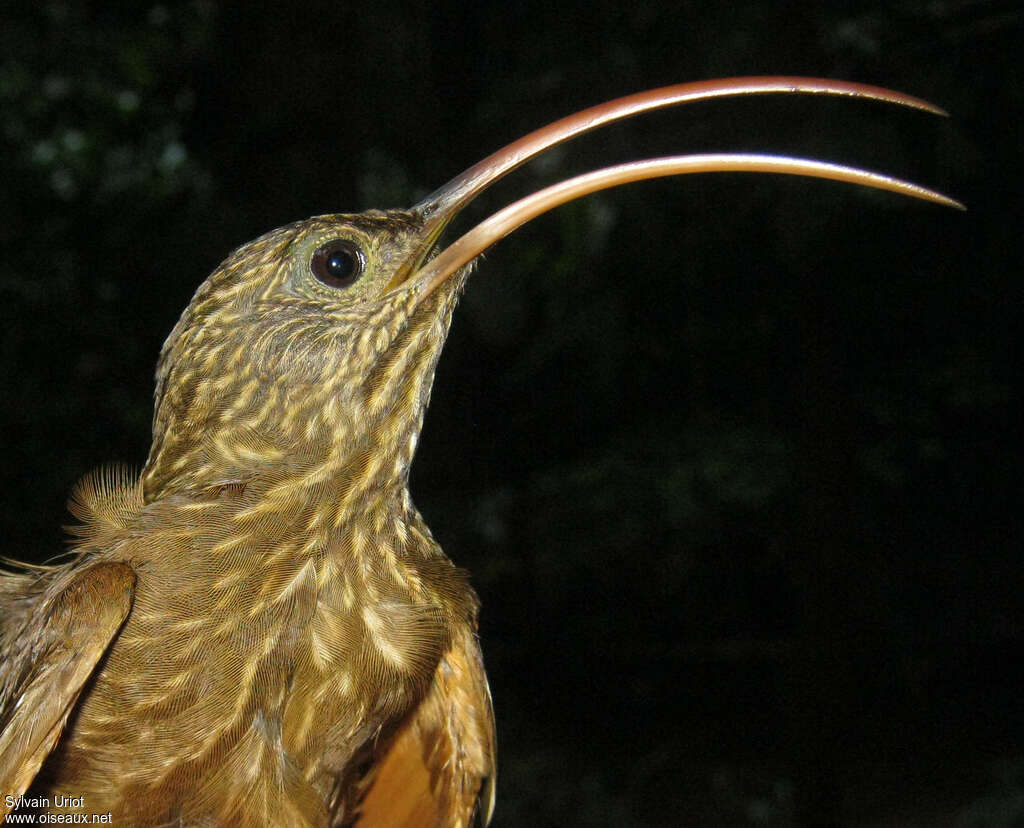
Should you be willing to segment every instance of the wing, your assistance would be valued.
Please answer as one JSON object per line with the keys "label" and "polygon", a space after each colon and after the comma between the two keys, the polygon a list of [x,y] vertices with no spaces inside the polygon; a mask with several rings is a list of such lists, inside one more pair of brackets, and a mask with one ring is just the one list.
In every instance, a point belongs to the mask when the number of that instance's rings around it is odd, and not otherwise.
{"label": "wing", "polygon": [[406,826],[420,828],[467,828],[472,825],[487,826],[493,813],[496,770],[496,752],[493,709],[476,633],[467,628],[440,661],[430,691],[410,719],[405,722],[385,754],[372,770],[368,789],[361,803],[355,825],[359,828],[380,828],[384,826]]}
{"label": "wing", "polygon": [[102,563],[76,573],[54,595],[43,602],[17,635],[0,669],[0,788],[7,795],[0,803],[0,816],[5,816],[9,810],[4,803],[24,793],[57,741],[84,685],[128,615],[132,604],[135,576],[131,567],[121,563]]}

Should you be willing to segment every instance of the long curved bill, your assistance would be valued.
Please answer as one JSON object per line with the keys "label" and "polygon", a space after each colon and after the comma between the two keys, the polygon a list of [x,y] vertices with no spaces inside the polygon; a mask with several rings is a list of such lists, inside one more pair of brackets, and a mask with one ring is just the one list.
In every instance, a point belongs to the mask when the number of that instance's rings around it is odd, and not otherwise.
{"label": "long curved bill", "polygon": [[647,179],[703,172],[765,172],[824,178],[882,189],[960,209],[964,205],[937,192],[887,175],[819,161],[771,155],[717,154],[676,156],[625,163],[584,174],[551,186],[523,198],[486,219],[419,268],[449,222],[484,189],[535,156],[571,138],[600,126],[655,109],[718,97],[778,93],[820,94],[874,99],[945,116],[945,111],[921,99],[879,87],[822,79],[780,76],[735,78],[674,85],[631,95],[586,109],[538,129],[480,161],[425,198],[413,208],[425,218],[422,253],[394,276],[390,288],[412,280],[421,285],[420,300],[431,294],[445,280],[505,236],[537,216],[567,202],[604,189]]}

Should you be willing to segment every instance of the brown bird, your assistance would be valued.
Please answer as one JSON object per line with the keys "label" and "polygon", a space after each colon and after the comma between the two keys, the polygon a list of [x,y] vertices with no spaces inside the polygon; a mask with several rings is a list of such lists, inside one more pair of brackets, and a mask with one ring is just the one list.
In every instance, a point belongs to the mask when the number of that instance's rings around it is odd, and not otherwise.
{"label": "brown bird", "polygon": [[112,467],[88,475],[73,492],[69,507],[80,523],[69,559],[49,566],[23,566],[1,577],[0,788],[4,813],[15,807],[62,813],[111,813],[113,823],[143,826],[462,826],[491,819],[496,771],[494,720],[477,634],[478,602],[465,574],[444,555],[409,497],[408,478],[437,364],[456,302],[478,254],[517,227],[548,209],[596,190],[651,177],[720,170],[772,171],[846,180],[957,206],[942,195],[890,177],[814,161],[750,155],[685,156],[634,162],[583,175],[540,191],[497,213],[439,253],[435,248],[448,222],[483,189],[539,152],[596,126],[659,107],[734,94],[804,92],[871,98],[935,112],[935,106],[902,94],[860,85],[800,78],[748,78],[672,86],[620,99],[557,121],[486,158],[410,209],[321,216],[281,227],[238,249],[204,282],[164,344],[157,366],[152,450],[139,477]]}

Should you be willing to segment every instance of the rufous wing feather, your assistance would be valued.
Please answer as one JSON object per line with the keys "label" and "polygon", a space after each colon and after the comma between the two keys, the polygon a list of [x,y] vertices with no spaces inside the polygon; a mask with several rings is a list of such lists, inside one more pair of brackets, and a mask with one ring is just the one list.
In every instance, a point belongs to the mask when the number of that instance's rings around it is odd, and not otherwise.
{"label": "rufous wing feather", "polygon": [[474,825],[487,826],[493,813],[496,770],[495,730],[491,697],[476,636],[467,628],[439,662],[430,691],[399,731],[388,749],[370,771],[369,786],[360,804],[356,827],[361,828],[400,828],[468,828]]}
{"label": "rufous wing feather", "polygon": [[[15,644],[6,663],[0,666],[0,727],[0,791],[14,798],[24,793],[58,740],[82,689],[127,617],[132,604],[135,576],[131,567],[122,563],[101,563],[75,573],[50,596],[41,598],[39,609],[30,615],[14,639]],[[0,817],[8,814],[5,797],[0,803]]]}

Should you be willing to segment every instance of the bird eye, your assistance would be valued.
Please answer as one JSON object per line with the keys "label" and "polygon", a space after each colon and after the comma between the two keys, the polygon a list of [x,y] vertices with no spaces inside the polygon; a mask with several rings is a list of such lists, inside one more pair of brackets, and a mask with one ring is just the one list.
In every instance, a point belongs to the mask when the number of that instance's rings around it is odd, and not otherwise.
{"label": "bird eye", "polygon": [[363,256],[360,250],[352,243],[346,240],[337,239],[325,243],[315,251],[310,261],[310,271],[317,280],[331,288],[346,288],[355,283],[363,272]]}

